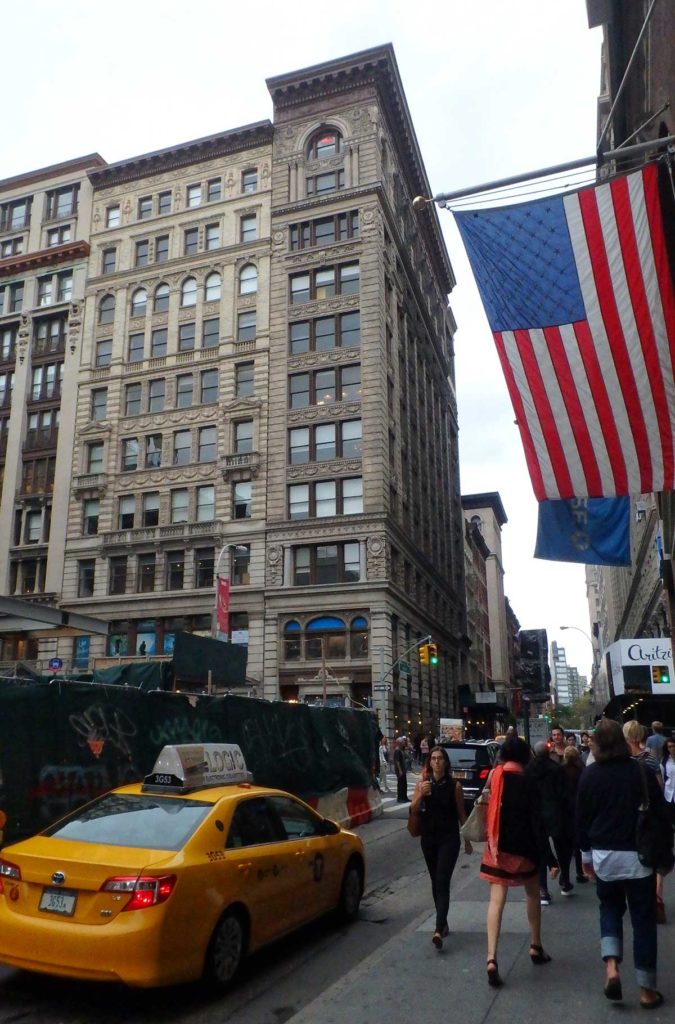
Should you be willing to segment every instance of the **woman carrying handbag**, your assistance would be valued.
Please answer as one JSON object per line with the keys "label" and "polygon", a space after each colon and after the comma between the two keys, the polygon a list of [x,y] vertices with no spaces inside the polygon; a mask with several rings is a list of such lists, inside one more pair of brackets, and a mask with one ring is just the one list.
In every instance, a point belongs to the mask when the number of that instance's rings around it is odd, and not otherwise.
{"label": "woman carrying handbag", "polygon": [[[450,884],[460,847],[459,829],[466,819],[462,786],[452,778],[447,752],[440,746],[434,746],[430,751],[428,763],[423,770],[422,777],[417,783],[411,804],[411,818],[419,817],[419,829],[422,850],[430,877],[436,914],[435,930],[431,940],[439,951],[443,946],[443,940],[449,933],[447,919],[450,896]],[[464,844],[466,853],[472,853],[472,845],[467,839]]]}

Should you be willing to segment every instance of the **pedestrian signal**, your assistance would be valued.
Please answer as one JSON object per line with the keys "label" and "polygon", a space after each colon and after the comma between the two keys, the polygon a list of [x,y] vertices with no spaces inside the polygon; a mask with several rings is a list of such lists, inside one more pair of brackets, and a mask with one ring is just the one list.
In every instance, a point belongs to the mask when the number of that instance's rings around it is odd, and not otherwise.
{"label": "pedestrian signal", "polygon": [[430,657],[430,645],[425,644],[419,647],[419,651],[420,663],[423,665],[429,665]]}
{"label": "pedestrian signal", "polygon": [[670,677],[668,668],[664,666],[651,666],[652,682],[655,684],[661,684],[668,685],[670,681]]}
{"label": "pedestrian signal", "polygon": [[428,644],[429,663],[432,665],[438,665],[438,646],[434,643]]}

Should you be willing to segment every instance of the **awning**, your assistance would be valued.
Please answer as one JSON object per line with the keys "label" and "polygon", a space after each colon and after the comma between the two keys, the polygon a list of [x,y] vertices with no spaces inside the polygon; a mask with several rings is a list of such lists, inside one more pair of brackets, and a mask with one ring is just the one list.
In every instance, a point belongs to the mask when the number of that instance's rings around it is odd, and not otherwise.
{"label": "awning", "polygon": [[73,612],[50,605],[19,598],[0,596],[0,633],[27,633],[32,636],[49,637],[87,635],[108,635],[109,623],[103,620]]}

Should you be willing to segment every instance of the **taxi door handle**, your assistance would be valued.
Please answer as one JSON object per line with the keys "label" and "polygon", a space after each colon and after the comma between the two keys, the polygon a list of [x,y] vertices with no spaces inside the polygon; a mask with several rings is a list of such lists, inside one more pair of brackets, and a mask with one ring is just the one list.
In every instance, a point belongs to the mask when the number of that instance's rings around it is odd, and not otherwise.
{"label": "taxi door handle", "polygon": [[243,874],[248,874],[252,866],[252,862],[247,862],[238,864],[238,870]]}
{"label": "taxi door handle", "polygon": [[302,851],[296,851],[295,853],[295,857],[298,858],[304,858],[306,852]]}

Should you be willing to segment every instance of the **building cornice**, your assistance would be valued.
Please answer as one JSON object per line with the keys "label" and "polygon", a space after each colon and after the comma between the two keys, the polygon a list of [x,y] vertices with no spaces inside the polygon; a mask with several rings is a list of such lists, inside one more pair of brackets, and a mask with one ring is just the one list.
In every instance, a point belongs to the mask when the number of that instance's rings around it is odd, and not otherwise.
{"label": "building cornice", "polygon": [[265,120],[134,157],[108,165],[101,169],[90,172],[89,177],[95,190],[143,178],[171,170],[188,166],[214,158],[263,145],[271,145],[273,137],[273,127],[270,121]]}
{"label": "building cornice", "polygon": [[76,241],[62,245],[10,257],[0,260],[0,277],[12,276],[30,271],[77,260],[87,258],[90,252],[90,245],[84,241]]}
{"label": "building cornice", "polygon": [[461,496],[461,505],[464,510],[474,510],[491,507],[500,526],[503,526],[508,521],[500,496],[498,492],[485,492],[481,493]]}
{"label": "building cornice", "polygon": [[8,191],[31,186],[39,182],[74,174],[98,167],[106,167],[106,161],[97,152],[84,156],[8,178],[0,180],[0,192]]}

